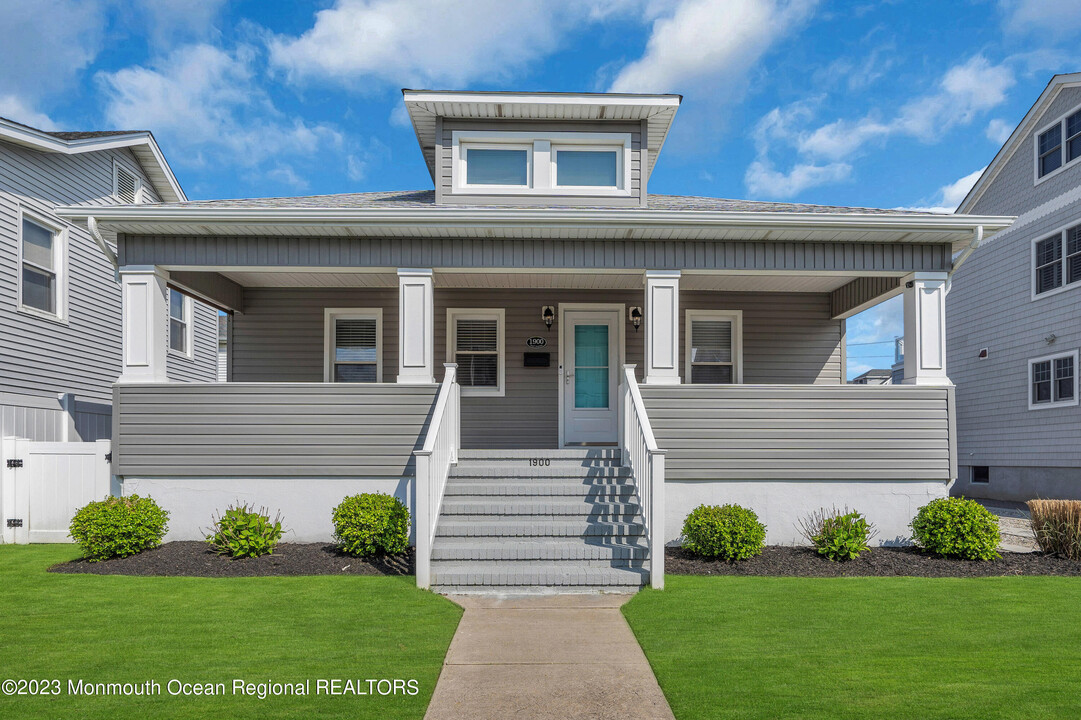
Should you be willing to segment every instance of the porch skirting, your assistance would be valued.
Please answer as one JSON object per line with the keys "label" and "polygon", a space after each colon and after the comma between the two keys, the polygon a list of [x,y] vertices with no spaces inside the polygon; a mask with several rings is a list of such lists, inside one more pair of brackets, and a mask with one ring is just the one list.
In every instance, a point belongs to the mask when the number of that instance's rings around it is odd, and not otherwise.
{"label": "porch skirting", "polygon": [[271,518],[280,510],[285,532],[281,542],[311,543],[332,541],[333,531],[331,512],[346,496],[362,493],[380,492],[397,497],[414,513],[414,478],[354,478],[348,477],[310,478],[156,477],[152,478],[124,478],[122,485],[122,495],[150,496],[170,514],[166,541],[204,540],[215,516],[223,513],[228,506],[243,503],[266,508]]}
{"label": "porch skirting", "polygon": [[676,481],[670,480],[665,483],[666,510],[665,527],[667,545],[678,544],[685,517],[699,504],[718,505],[733,503],[752,509],[767,528],[766,543],[772,545],[806,545],[806,540],[799,534],[799,521],[818,508],[848,508],[862,513],[879,530],[871,545],[907,544],[912,530],[907,526],[919,507],[934,499],[947,496],[950,482],[940,480],[853,480],[831,481],[812,480],[762,481],[698,480]]}

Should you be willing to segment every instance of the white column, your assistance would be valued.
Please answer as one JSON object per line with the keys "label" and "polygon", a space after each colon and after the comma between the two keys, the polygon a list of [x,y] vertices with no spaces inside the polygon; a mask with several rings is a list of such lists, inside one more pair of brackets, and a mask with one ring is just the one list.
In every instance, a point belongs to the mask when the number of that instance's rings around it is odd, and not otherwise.
{"label": "white column", "polygon": [[122,373],[117,382],[126,383],[167,382],[168,332],[169,330],[167,272],[155,266],[126,266],[120,269],[122,288]]}
{"label": "white column", "polygon": [[903,278],[904,346],[904,383],[919,385],[946,385],[951,383],[946,373],[945,307],[947,272],[917,272]]}
{"label": "white column", "polygon": [[396,382],[404,384],[425,384],[434,383],[434,316],[433,271],[429,269],[399,269],[399,372]]}
{"label": "white column", "polygon": [[645,301],[645,384],[679,384],[679,285],[680,271],[647,271],[645,275],[646,294]]}

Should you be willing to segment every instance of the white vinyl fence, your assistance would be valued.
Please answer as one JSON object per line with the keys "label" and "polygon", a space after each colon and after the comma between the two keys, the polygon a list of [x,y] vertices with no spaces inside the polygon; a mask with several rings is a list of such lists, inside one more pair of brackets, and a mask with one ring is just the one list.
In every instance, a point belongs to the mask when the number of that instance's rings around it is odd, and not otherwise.
{"label": "white vinyl fence", "polygon": [[110,464],[107,459],[111,444],[107,439],[94,442],[36,442],[14,438],[3,438],[0,442],[0,526],[4,543],[54,543],[71,542],[68,533],[70,522],[77,509],[94,500],[104,499],[110,492]]}

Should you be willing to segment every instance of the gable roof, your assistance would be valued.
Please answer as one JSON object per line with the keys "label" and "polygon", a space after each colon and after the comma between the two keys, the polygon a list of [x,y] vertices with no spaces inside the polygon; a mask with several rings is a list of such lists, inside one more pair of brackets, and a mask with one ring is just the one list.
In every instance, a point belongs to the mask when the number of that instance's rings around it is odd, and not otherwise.
{"label": "gable roof", "polygon": [[1044,90],[1029,110],[958,207],[956,213],[968,213],[1021,146],[1029,147],[1024,141],[1034,130],[1046,111],[1064,88],[1081,86],[1081,72],[1053,76]]}
{"label": "gable roof", "polygon": [[435,179],[435,139],[437,118],[481,120],[500,119],[647,121],[647,132],[643,142],[649,150],[645,172],[648,179],[682,99],[682,95],[668,94],[658,95],[607,93],[593,93],[454,91],[439,91],[402,89],[403,98],[430,173]]}
{"label": "gable roof", "polygon": [[0,139],[43,152],[66,154],[77,154],[117,148],[128,148],[134,154],[159,196],[168,202],[181,202],[187,199],[151,132],[139,130],[109,131],[44,131],[0,116]]}

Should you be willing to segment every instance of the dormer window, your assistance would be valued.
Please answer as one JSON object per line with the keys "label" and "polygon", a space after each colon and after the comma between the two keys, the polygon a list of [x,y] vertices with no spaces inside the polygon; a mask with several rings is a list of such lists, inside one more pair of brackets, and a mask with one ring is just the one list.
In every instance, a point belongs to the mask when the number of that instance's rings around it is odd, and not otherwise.
{"label": "dormer window", "polygon": [[452,134],[453,150],[453,193],[458,194],[506,194],[630,196],[631,137],[629,133],[554,132],[541,134],[530,132],[506,131],[475,132],[455,130]]}
{"label": "dormer window", "polygon": [[1075,109],[1035,135],[1036,153],[1036,183],[1048,177],[1056,174],[1064,168],[1081,158],[1081,109]]}

